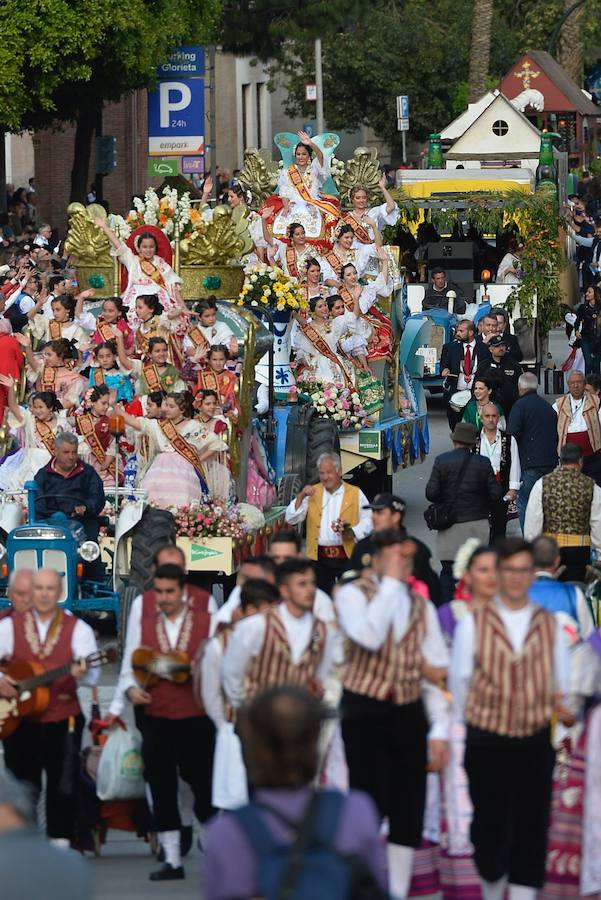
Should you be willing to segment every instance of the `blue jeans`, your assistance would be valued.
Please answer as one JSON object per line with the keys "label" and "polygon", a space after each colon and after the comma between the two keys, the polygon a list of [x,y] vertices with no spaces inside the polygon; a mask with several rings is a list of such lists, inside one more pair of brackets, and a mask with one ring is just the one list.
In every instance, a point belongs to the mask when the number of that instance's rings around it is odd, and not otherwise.
{"label": "blue jeans", "polygon": [[522,480],[521,486],[518,493],[517,502],[518,514],[521,528],[523,533],[527,503],[533,486],[540,478],[554,470],[554,466],[546,467],[530,468],[522,470],[521,476]]}
{"label": "blue jeans", "polygon": [[601,356],[597,348],[593,349],[594,345],[587,339],[583,338],[581,342],[581,347],[585,364],[585,370],[586,374],[599,374],[601,371]]}

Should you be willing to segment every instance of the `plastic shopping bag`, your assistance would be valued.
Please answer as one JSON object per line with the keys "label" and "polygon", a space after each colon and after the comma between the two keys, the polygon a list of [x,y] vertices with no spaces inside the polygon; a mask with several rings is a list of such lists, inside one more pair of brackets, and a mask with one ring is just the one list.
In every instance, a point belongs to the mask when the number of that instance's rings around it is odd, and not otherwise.
{"label": "plastic shopping bag", "polygon": [[102,800],[134,799],[143,797],[145,793],[145,785],[143,775],[143,763],[141,753],[141,738],[137,731],[117,727],[112,730],[102,750],[98,766],[96,784],[97,797]]}

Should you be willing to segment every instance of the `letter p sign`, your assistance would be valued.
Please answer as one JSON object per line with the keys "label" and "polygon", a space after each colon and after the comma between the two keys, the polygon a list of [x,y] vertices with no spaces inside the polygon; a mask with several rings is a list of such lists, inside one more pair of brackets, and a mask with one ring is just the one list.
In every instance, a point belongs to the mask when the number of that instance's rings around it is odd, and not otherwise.
{"label": "letter p sign", "polygon": [[163,130],[169,128],[172,114],[186,110],[190,107],[192,93],[190,89],[186,83],[181,81],[177,82],[164,81],[160,83],[159,87],[160,117],[160,126]]}

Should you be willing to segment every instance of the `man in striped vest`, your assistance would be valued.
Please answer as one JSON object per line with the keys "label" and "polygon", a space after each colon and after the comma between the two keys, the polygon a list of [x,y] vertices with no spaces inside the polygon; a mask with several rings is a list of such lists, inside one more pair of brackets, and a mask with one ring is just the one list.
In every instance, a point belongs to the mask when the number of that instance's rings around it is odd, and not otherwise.
{"label": "man in striped vest", "polygon": [[534,560],[531,545],[520,538],[509,538],[498,543],[499,595],[492,603],[464,615],[455,632],[449,682],[456,707],[467,724],[465,764],[474,811],[471,832],[476,866],[480,875],[484,900],[503,900],[508,881],[510,900],[534,900],[544,880],[554,752],[551,742],[550,720],[554,714],[567,725],[573,720],[561,700],[569,691],[569,658],[564,636],[553,615],[527,599],[534,576]]}
{"label": "man in striped vest", "polygon": [[276,573],[276,580],[283,602],[270,608],[263,614],[252,616],[239,622],[234,629],[224,656],[223,677],[225,691],[234,707],[238,707],[266,688],[286,684],[300,686],[319,696],[323,691],[323,685],[332,665],[335,636],[322,621],[313,615],[316,585],[313,561],[305,559],[288,559],[279,566]]}
{"label": "man in striped vest", "polygon": [[421,843],[425,802],[428,756],[431,770],[440,770],[446,762],[448,730],[448,703],[439,687],[421,679],[424,664],[446,669],[448,656],[434,605],[409,591],[405,583],[412,571],[412,555],[415,545],[394,528],[376,532],[372,559],[373,583],[364,575],[361,580],[341,587],[335,598],[341,628],[348,641],[343,673],[342,730],[351,788],[365,791],[373,797],[382,818],[389,818],[388,855],[390,890],[394,900],[407,897],[414,850]]}

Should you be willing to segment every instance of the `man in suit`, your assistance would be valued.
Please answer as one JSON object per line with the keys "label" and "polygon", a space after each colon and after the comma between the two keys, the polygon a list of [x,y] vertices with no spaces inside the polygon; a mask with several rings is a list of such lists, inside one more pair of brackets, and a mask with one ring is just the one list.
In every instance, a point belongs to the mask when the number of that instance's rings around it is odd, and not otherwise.
{"label": "man in suit", "polygon": [[435,308],[448,309],[448,301],[447,292],[454,291],[456,295],[453,312],[461,314],[465,313],[466,309],[466,304],[462,290],[456,283],[451,280],[447,279],[445,270],[439,267],[433,269],[431,274],[432,280],[426,291],[422,307],[423,310]]}
{"label": "man in suit", "polygon": [[440,362],[441,376],[446,379],[444,386],[444,396],[447,407],[447,417],[451,432],[461,417],[463,412],[457,412],[450,407],[449,402],[452,395],[458,391],[471,390],[473,386],[474,375],[478,367],[491,357],[488,350],[482,343],[476,343],[475,326],[471,320],[465,319],[459,321],[455,334],[455,340],[444,345],[442,349]]}
{"label": "man in suit", "polygon": [[470,538],[476,538],[483,544],[489,544],[489,516],[494,505],[501,500],[503,489],[495,476],[489,459],[473,452],[479,435],[477,427],[467,422],[458,422],[452,434],[453,450],[439,455],[435,460],[431,475],[426,487],[426,497],[431,503],[444,504],[453,508],[455,521],[449,528],[437,532],[436,554],[441,563],[441,582],[444,602],[452,600],[455,584],[453,573],[453,562],[460,547]]}
{"label": "man in suit", "polygon": [[572,223],[575,230],[572,233],[572,237],[582,250],[583,263],[582,272],[582,281],[584,290],[591,285],[597,285],[601,277],[601,218],[597,218],[594,223],[594,234],[591,236],[585,234],[583,228],[577,229],[577,221],[575,218]]}

